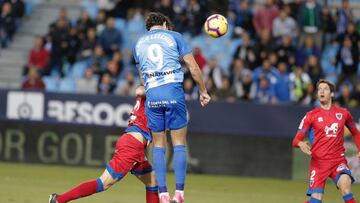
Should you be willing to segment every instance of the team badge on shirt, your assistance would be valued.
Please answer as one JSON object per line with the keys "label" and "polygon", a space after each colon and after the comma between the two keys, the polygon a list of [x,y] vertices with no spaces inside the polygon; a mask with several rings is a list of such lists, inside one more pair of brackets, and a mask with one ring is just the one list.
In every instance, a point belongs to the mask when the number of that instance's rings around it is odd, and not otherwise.
{"label": "team badge on shirt", "polygon": [[318,117],[318,122],[323,122],[323,117]]}
{"label": "team badge on shirt", "polygon": [[343,115],[342,113],[337,113],[335,114],[337,119],[340,120],[342,119]]}
{"label": "team badge on shirt", "polygon": [[342,171],[346,169],[347,170],[349,170],[347,166],[343,163],[339,165],[336,171],[338,171],[336,172]]}

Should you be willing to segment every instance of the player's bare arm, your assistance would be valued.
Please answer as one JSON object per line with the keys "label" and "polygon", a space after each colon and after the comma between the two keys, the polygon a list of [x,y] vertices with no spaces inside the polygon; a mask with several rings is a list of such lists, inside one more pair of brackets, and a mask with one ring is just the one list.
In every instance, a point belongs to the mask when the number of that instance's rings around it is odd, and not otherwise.
{"label": "player's bare arm", "polygon": [[211,98],[208,94],[206,88],[202,75],[201,71],[199,67],[194,58],[192,53],[189,53],[183,57],[183,59],[185,62],[187,67],[188,67],[193,78],[198,85],[199,87],[200,98],[200,102],[202,106],[205,106],[210,102]]}

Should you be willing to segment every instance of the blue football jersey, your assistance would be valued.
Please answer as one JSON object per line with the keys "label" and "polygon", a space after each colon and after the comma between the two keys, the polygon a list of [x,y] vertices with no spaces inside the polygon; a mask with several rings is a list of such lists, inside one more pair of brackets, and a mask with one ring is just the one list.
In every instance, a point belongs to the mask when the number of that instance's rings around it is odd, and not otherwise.
{"label": "blue football jersey", "polygon": [[146,90],[166,84],[179,82],[183,81],[184,74],[180,62],[180,58],[191,52],[191,48],[185,41],[181,34],[177,32],[161,29],[155,29],[148,32],[141,37],[139,39],[136,44],[134,52],[134,56],[137,68],[140,68],[144,82],[145,88]]}

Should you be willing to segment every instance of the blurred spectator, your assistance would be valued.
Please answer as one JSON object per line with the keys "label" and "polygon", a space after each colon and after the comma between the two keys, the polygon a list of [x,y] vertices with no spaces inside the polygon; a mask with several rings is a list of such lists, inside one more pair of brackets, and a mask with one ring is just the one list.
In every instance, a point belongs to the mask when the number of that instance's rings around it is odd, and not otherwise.
{"label": "blurred spectator", "polygon": [[323,34],[322,43],[322,47],[320,48],[324,49],[326,44],[330,43],[333,38],[335,37],[336,25],[333,17],[329,8],[325,7],[322,10],[321,14],[322,30]]}
{"label": "blurred spectator", "polygon": [[[45,71],[46,67],[47,68],[49,60],[49,52],[44,47],[44,41],[42,37],[40,36],[35,36],[33,42],[34,44],[30,51],[28,55],[27,67],[25,68],[36,68],[39,72],[41,76]],[[27,73],[27,70],[24,72]]]}
{"label": "blurred spectator", "polygon": [[119,50],[122,44],[122,37],[120,31],[115,28],[114,25],[114,18],[111,17],[107,19],[106,27],[102,32],[99,39],[102,46],[106,55],[111,57],[113,53],[114,52]]}
{"label": "blurred spectator", "polygon": [[235,30],[234,28],[235,35],[239,36],[243,34],[245,31],[249,33],[251,34],[249,35],[254,35],[255,33],[255,31],[252,20],[253,20],[253,13],[251,9],[250,7],[249,9],[249,4],[248,0],[243,0],[239,1],[239,9],[233,11],[234,18],[234,22]]}
{"label": "blurred spectator", "polygon": [[254,50],[256,57],[256,63],[255,61],[256,66],[260,65],[264,59],[268,57],[270,53],[276,50],[276,44],[271,38],[271,34],[269,31],[265,30],[260,33],[260,40],[257,40],[254,46]]}
{"label": "blurred spectator", "polygon": [[305,94],[304,93],[307,88],[308,85],[311,84],[311,80],[309,76],[303,69],[301,66],[297,66],[293,72],[291,72],[289,76],[290,80],[290,95],[291,101],[296,102],[296,103],[301,102],[301,99],[304,98]]}
{"label": "blurred spectator", "polygon": [[67,53],[67,63],[68,61],[71,65],[74,64],[77,58],[77,55],[80,48],[80,40],[79,35],[76,28],[75,27],[71,27],[69,33],[69,39],[68,43],[69,45]]}
{"label": "blurred spectator", "polygon": [[278,100],[278,102],[283,103],[288,103],[291,101],[290,98],[290,79],[289,74],[287,68],[288,70],[287,64],[282,62],[283,63],[279,63],[277,67],[278,73],[277,83],[274,86],[274,92],[275,96]]}
{"label": "blurred spectator", "polygon": [[117,62],[113,60],[112,60],[108,62],[106,66],[106,70],[105,72],[110,75],[112,80],[115,81],[117,80],[120,72],[119,66]]}
{"label": "blurred spectator", "polygon": [[305,92],[302,98],[301,97],[299,103],[303,105],[314,105],[314,104],[317,99],[316,93],[315,93],[314,89],[314,85],[311,83],[309,83],[306,87]]}
{"label": "blurred spectator", "polygon": [[108,94],[112,94],[115,88],[115,83],[112,79],[111,75],[108,73],[104,73],[102,76],[98,85],[98,93],[108,95]]}
{"label": "blurred spectator", "polygon": [[104,10],[100,10],[97,14],[95,22],[96,26],[96,30],[98,36],[99,35],[102,33],[106,26],[106,14]]}
{"label": "blurred spectator", "polygon": [[270,83],[270,85],[277,83],[278,72],[275,67],[272,66],[269,59],[267,57],[263,62],[261,66],[257,68],[253,71],[253,80],[257,85],[260,81],[260,77],[265,77]]}
{"label": "blurred spectator", "polygon": [[[111,17],[126,19],[127,15],[128,17],[128,13],[135,5],[136,7],[137,2],[132,0],[117,0],[112,2],[115,2],[115,7],[110,12],[108,16],[113,16]],[[147,1],[143,1],[141,2],[143,5],[147,3]]]}
{"label": "blurred spectator", "polygon": [[315,45],[314,41],[314,37],[312,35],[308,35],[305,37],[305,41],[303,46],[299,48],[298,49],[296,53],[296,64],[302,66],[303,66],[309,57],[313,55],[319,58],[320,56],[320,52],[319,48]]}
{"label": "blurred spectator", "polygon": [[214,83],[215,87],[218,89],[220,89],[222,86],[222,80],[223,74],[220,67],[219,68],[218,63],[216,59],[215,58],[211,58],[208,62],[206,66],[204,67],[203,72],[203,76],[205,81],[207,81],[210,77]]}
{"label": "blurred spectator", "polygon": [[80,15],[80,18],[77,20],[76,25],[78,33],[79,33],[79,37],[80,39],[84,39],[87,35],[89,29],[95,27],[95,23],[91,20],[87,11],[83,10]]}
{"label": "blurred spectator", "polygon": [[86,69],[84,77],[76,81],[76,92],[81,93],[97,93],[97,86],[98,84],[97,77],[95,76],[92,68],[87,68],[89,69]]}
{"label": "blurred spectator", "polygon": [[201,31],[203,27],[203,23],[205,20],[205,14],[204,7],[201,7],[199,1],[200,0],[189,0],[187,5],[184,11],[184,17],[185,15],[184,24],[185,29],[184,32],[188,32],[193,36],[200,34]]}
{"label": "blurred spectator", "polygon": [[195,60],[199,66],[199,67],[202,71],[207,62],[205,56],[203,54],[201,49],[199,48],[201,47],[195,47],[194,50],[194,56]]}
{"label": "blurred spectator", "polygon": [[349,37],[346,37],[343,42],[341,47],[339,48],[336,59],[337,63],[341,65],[341,73],[338,77],[338,80],[335,86],[339,88],[340,86],[345,80],[350,79],[350,81],[352,85],[352,87],[356,87],[357,81],[357,70],[359,59],[359,49],[357,45],[354,45]]}
{"label": "blurred spectator", "polygon": [[106,69],[106,67],[108,59],[104,52],[102,47],[100,45],[96,45],[92,56],[89,60],[89,62],[90,66],[94,66],[94,70],[96,74],[103,73]]}
{"label": "blurred spectator", "polygon": [[337,32],[338,34],[342,34],[346,31],[348,23],[352,20],[353,17],[352,14],[349,4],[348,0],[341,0],[341,7],[337,10],[336,15],[337,16],[336,23]]}
{"label": "blurred spectator", "polygon": [[270,54],[269,52],[268,58],[271,65],[271,66],[276,67],[278,63],[278,56],[276,52],[271,52]]}
{"label": "blurred spectator", "polygon": [[0,24],[0,31],[1,45],[3,48],[7,47],[9,42],[13,40],[13,35],[15,34],[16,28],[15,19],[12,13],[12,5],[9,3],[7,2],[3,4],[1,9]]}
{"label": "blurred spectator", "polygon": [[236,94],[234,90],[231,85],[229,78],[225,77],[223,78],[222,79],[222,84],[221,88],[216,91],[215,92],[215,93],[217,100],[225,101],[229,102],[233,102],[236,101]]}
{"label": "blurred spectator", "polygon": [[283,62],[288,64],[292,67],[295,63],[295,55],[296,51],[293,45],[292,44],[292,40],[290,36],[283,36],[281,40],[281,41],[280,45],[276,48],[276,52],[278,56],[278,60],[279,62]]}
{"label": "blurred spectator", "polygon": [[237,58],[242,60],[245,64],[245,65],[251,69],[254,69],[256,65],[256,55],[254,51],[253,47],[250,40],[250,35],[249,37],[248,33],[244,32],[242,35],[242,42],[235,51],[234,58],[235,59]]}
{"label": "blurred spectator", "polygon": [[111,60],[112,61],[116,63],[117,63],[119,72],[120,75],[123,70],[123,57],[121,52],[119,51],[117,51],[115,52],[114,53]]}
{"label": "blurred spectator", "polygon": [[215,85],[214,81],[210,76],[206,81],[205,79],[206,90],[207,88],[208,93],[211,97],[212,99],[216,100],[215,93],[217,90],[217,89]]}
{"label": "blurred spectator", "polygon": [[25,13],[25,4],[23,0],[5,0],[2,2],[3,4],[7,2],[11,4],[12,8],[12,12],[14,17],[17,19],[22,19],[20,18],[24,17]]}
{"label": "blurred spectator", "polygon": [[92,56],[95,48],[97,44],[97,40],[96,31],[94,28],[91,28],[87,30],[87,35],[82,40],[80,44],[79,57],[80,59],[84,59],[88,58]]}
{"label": "blurred spectator", "polygon": [[185,100],[196,100],[198,98],[198,94],[195,87],[194,82],[191,78],[186,78],[184,81],[184,88]]}
{"label": "blurred spectator", "polygon": [[69,41],[70,39],[68,27],[66,23],[68,23],[63,19],[59,19],[56,23],[56,25],[50,34],[51,40],[50,66],[51,70],[56,70],[62,77],[64,74],[62,68],[64,60],[68,53],[69,47]]}
{"label": "blurred spectator", "polygon": [[49,33],[52,33],[57,26],[58,22],[59,21],[63,21],[64,27],[68,28],[71,27],[71,23],[68,17],[67,9],[65,8],[60,8],[58,12],[58,16],[57,18],[54,22],[50,24],[49,29]]}
{"label": "blurred spectator", "polygon": [[118,94],[121,96],[135,96],[135,90],[138,86],[139,85],[139,81],[136,80],[135,75],[131,72],[127,72],[125,80],[122,80],[119,85],[118,88]]}
{"label": "blurred spectator", "polygon": [[278,39],[284,36],[290,36],[295,39],[298,35],[297,26],[296,22],[290,15],[289,17],[285,10],[281,10],[279,16],[274,19],[272,32],[274,37],[277,39]]}
{"label": "blurred spectator", "polygon": [[252,80],[252,74],[250,70],[246,69],[245,70],[243,76],[241,79],[242,80],[235,83],[235,84],[233,83],[237,97],[242,99],[243,100],[249,101],[251,99],[255,97],[256,89],[256,85]]}
{"label": "blurred spectator", "polygon": [[111,16],[111,13],[115,7],[116,3],[116,1],[112,0],[98,0],[98,3],[99,9],[105,11],[105,12],[107,16]]}
{"label": "blurred spectator", "polygon": [[274,0],[265,0],[265,4],[263,8],[260,8],[256,10],[253,18],[253,24],[255,28],[257,34],[259,34],[263,32],[264,31],[266,31],[271,33],[272,29],[272,24],[274,19],[278,16],[279,12],[279,11],[278,7],[274,4]]}
{"label": "blurred spectator", "polygon": [[171,19],[174,19],[175,13],[174,9],[173,8],[173,4],[172,0],[159,0],[161,1],[157,1],[154,5],[154,11],[162,13],[167,16]]}
{"label": "blurred spectator", "polygon": [[277,102],[274,91],[273,87],[270,83],[270,81],[263,75],[259,77],[259,82],[256,87],[256,92],[254,98],[252,98],[255,102],[265,104],[273,104]]}
{"label": "blurred spectator", "polygon": [[319,61],[317,57],[312,55],[313,56],[310,56],[306,62],[304,69],[309,75],[312,83],[315,87],[318,81],[324,77],[322,70],[320,66]]}
{"label": "blurred spectator", "polygon": [[313,36],[318,44],[316,45],[321,46],[321,32],[320,34],[321,28],[321,7],[319,3],[318,4],[316,0],[306,0],[301,6],[298,15],[298,22],[303,33],[302,37],[301,42],[303,41],[304,35],[313,35]]}
{"label": "blurred spectator", "polygon": [[346,38],[350,38],[351,41],[354,46],[359,46],[360,44],[360,36],[356,29],[356,25],[354,23],[350,22],[349,22],[347,26],[347,27],[346,31],[342,34],[338,35],[338,41],[342,44],[345,39]]}
{"label": "blurred spectator", "polygon": [[22,89],[25,90],[43,90],[45,89],[45,85],[43,81],[39,75],[38,70],[35,68],[30,68],[28,72],[27,78],[26,79],[22,84]]}
{"label": "blurred spectator", "polygon": [[340,94],[339,97],[337,97],[335,101],[341,106],[343,106],[350,107],[351,105],[352,99],[351,90],[349,86],[350,85],[343,85],[340,90]]}
{"label": "blurred spectator", "polygon": [[359,82],[355,88],[354,95],[353,93],[354,97],[353,95],[354,101],[354,106],[360,106],[360,84]]}

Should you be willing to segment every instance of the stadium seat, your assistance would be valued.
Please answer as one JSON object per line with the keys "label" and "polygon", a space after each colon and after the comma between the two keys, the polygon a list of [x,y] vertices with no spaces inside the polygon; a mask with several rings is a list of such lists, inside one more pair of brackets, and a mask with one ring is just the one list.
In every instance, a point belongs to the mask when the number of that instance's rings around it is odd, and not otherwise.
{"label": "stadium seat", "polygon": [[86,70],[88,66],[88,62],[86,61],[80,61],[76,62],[72,67],[71,70],[68,75],[71,77],[75,79],[81,78],[83,77]]}
{"label": "stadium seat", "polygon": [[81,7],[86,11],[87,11],[90,17],[90,18],[95,19],[97,15],[99,8],[97,2],[98,1],[84,0],[81,3]]}
{"label": "stadium seat", "polygon": [[73,78],[69,77],[64,77],[66,78],[61,79],[59,84],[59,88],[58,90],[59,92],[63,92],[68,93],[75,92],[76,88],[75,81]]}
{"label": "stadium seat", "polygon": [[115,23],[115,28],[119,30],[121,32],[123,32],[125,30],[126,26],[126,20],[125,20],[121,18],[115,18],[115,20],[114,25]]}
{"label": "stadium seat", "polygon": [[43,79],[44,82],[46,87],[46,91],[51,92],[56,92],[58,89],[58,78],[56,77],[47,76],[43,77]]}

